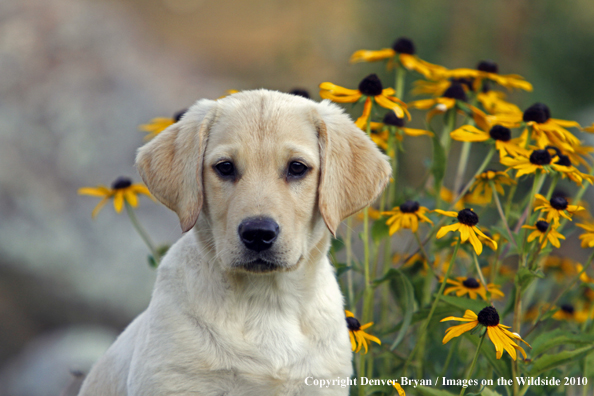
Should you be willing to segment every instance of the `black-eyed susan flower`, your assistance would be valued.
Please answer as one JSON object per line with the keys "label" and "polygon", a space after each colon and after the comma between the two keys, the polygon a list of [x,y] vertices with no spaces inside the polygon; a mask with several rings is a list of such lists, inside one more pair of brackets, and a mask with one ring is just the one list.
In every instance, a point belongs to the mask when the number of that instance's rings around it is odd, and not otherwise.
{"label": "black-eyed susan flower", "polygon": [[419,222],[426,222],[433,225],[433,222],[424,214],[430,211],[427,207],[420,206],[418,202],[409,200],[399,206],[394,208],[390,211],[383,212],[382,214],[390,216],[386,223],[390,227],[389,230],[390,235],[392,235],[401,229],[410,229],[413,233],[417,231]]}
{"label": "black-eyed susan flower", "polygon": [[405,68],[409,70],[413,70],[423,75],[427,78],[437,78],[447,70],[445,67],[429,63],[416,56],[416,49],[414,43],[408,38],[403,37],[398,39],[393,43],[392,48],[385,48],[377,51],[363,50],[359,50],[352,54],[350,60],[351,63],[362,62],[371,62],[384,60],[388,60],[389,67],[391,67],[395,59]]}
{"label": "black-eyed susan flower", "polygon": [[513,333],[508,330],[509,326],[505,326],[499,323],[500,318],[496,309],[492,306],[488,306],[481,310],[478,315],[470,310],[466,310],[464,316],[461,318],[451,316],[441,320],[441,322],[454,320],[468,323],[448,328],[442,342],[444,344],[454,338],[474,329],[479,324],[486,327],[489,338],[495,346],[497,359],[501,358],[504,350],[508,352],[514,361],[517,357],[516,351],[519,350],[526,360],[526,352],[515,341],[519,341],[523,342],[530,347],[517,333]]}
{"label": "black-eyed susan flower", "polygon": [[516,114],[521,112],[520,108],[516,105],[505,100],[506,96],[504,92],[493,90],[484,90],[477,94],[477,99],[481,104],[486,111],[491,114]]}
{"label": "black-eyed susan flower", "polygon": [[461,68],[449,70],[443,74],[448,77],[453,78],[466,78],[473,79],[474,88],[475,92],[481,90],[482,86],[484,80],[489,80],[495,83],[510,89],[521,89],[527,91],[532,91],[532,85],[521,76],[513,74],[507,75],[498,74],[499,71],[497,63],[489,60],[485,60],[480,62],[479,62],[476,69]]}
{"label": "black-eyed susan flower", "polygon": [[399,383],[395,382],[393,382],[393,387],[396,388],[398,395],[399,396],[406,396],[405,392]]}
{"label": "black-eyed susan flower", "polygon": [[352,312],[345,309],[347,326],[349,330],[349,333],[352,349],[357,354],[363,346],[366,354],[368,351],[367,340],[375,342],[381,345],[381,341],[376,337],[366,333],[365,330],[373,325],[373,321],[362,326],[359,321],[355,318]]}
{"label": "black-eyed susan flower", "polygon": [[443,78],[436,80],[417,80],[413,82],[413,88],[411,92],[414,95],[429,95],[435,97],[441,97],[452,85],[459,84],[463,89],[467,95],[473,91],[473,81],[470,79],[463,79]]}
{"label": "black-eyed susan flower", "polygon": [[[430,110],[427,116],[428,121],[430,121],[434,115],[445,112],[452,109],[457,108],[458,101],[467,102],[468,99],[465,91],[461,84],[457,82],[453,82],[447,90],[443,94],[441,97],[430,99],[425,99],[414,101],[409,104],[410,107],[422,110]],[[474,107],[467,104],[464,105],[472,110]]]}
{"label": "black-eyed susan flower", "polygon": [[543,219],[539,219],[534,225],[525,225],[521,228],[534,230],[528,237],[526,241],[531,242],[537,238],[539,238],[539,243],[541,244],[541,248],[544,249],[549,242],[558,249],[560,247],[560,243],[559,239],[565,240],[564,236],[555,230],[559,227],[556,223],[551,224]]}
{"label": "black-eyed susan flower", "polygon": [[111,188],[101,185],[94,187],[86,187],[78,189],[78,194],[83,195],[87,195],[99,197],[103,197],[94,209],[91,216],[94,218],[109,199],[113,197],[115,212],[120,213],[124,205],[124,200],[133,207],[138,206],[138,201],[137,194],[143,194],[152,197],[147,187],[141,184],[132,184],[132,181],[128,178],[124,177],[120,177],[112,183]]}
{"label": "black-eyed susan flower", "polygon": [[583,323],[588,319],[589,313],[589,309],[582,309],[578,310],[574,305],[567,303],[560,305],[559,309],[553,314],[552,318],[557,320],[564,321],[570,321],[579,323]]}
{"label": "black-eyed susan flower", "polygon": [[445,295],[455,292],[456,296],[460,297],[467,294],[472,299],[477,299],[477,296],[481,296],[483,300],[487,300],[486,292],[489,291],[494,298],[500,298],[505,296],[496,284],[489,283],[486,288],[476,279],[472,277],[456,277],[456,280],[448,278],[447,283],[453,285],[445,289],[444,294]]}
{"label": "black-eyed susan flower", "polygon": [[586,180],[592,184],[594,184],[594,176],[587,174],[582,172],[572,164],[569,156],[562,154],[558,154],[559,159],[553,166],[556,170],[560,172],[562,177],[563,178],[567,177],[581,187],[583,180]]}
{"label": "black-eyed susan flower", "polygon": [[410,119],[406,104],[399,99],[393,96],[395,92],[393,88],[388,88],[384,89],[380,80],[376,74],[371,74],[362,80],[359,85],[357,90],[349,89],[327,82],[320,84],[320,96],[324,99],[328,99],[334,102],[341,103],[356,103],[364,97],[364,109],[363,114],[356,122],[357,126],[363,129],[362,126],[366,124],[371,112],[372,100],[380,106],[394,111],[395,115],[402,118],[406,115]]}
{"label": "black-eyed susan flower", "polygon": [[586,231],[579,236],[581,240],[581,247],[584,248],[590,248],[594,247],[594,223],[580,223],[575,225],[581,228]]}
{"label": "black-eyed susan flower", "polygon": [[172,118],[162,117],[157,117],[152,119],[149,123],[138,126],[139,130],[149,133],[143,139],[147,141],[152,139],[168,127],[174,124],[180,120],[183,115],[187,112],[186,108],[175,113]]}
{"label": "black-eyed susan flower", "polygon": [[553,196],[549,201],[542,194],[536,194],[535,196],[534,211],[540,210],[542,214],[547,214],[546,221],[550,223],[552,220],[557,226],[559,223],[560,217],[564,217],[566,219],[571,221],[571,216],[578,211],[585,210],[584,207],[576,205],[569,205],[568,200],[561,196]]}
{"label": "black-eyed susan flower", "polygon": [[501,157],[508,155],[512,156],[521,155],[521,154],[526,155],[530,152],[524,148],[526,144],[527,133],[522,134],[519,138],[512,139],[511,130],[501,125],[493,125],[488,131],[479,129],[472,125],[464,125],[459,128],[451,132],[450,135],[453,140],[469,142],[486,142],[484,141],[494,142],[496,148],[499,152]]}
{"label": "black-eyed susan flower", "polygon": [[519,127],[525,125],[531,127],[532,133],[532,139],[534,139],[539,147],[553,146],[562,148],[572,153],[574,147],[580,145],[580,141],[570,132],[565,128],[581,128],[578,122],[551,118],[551,111],[547,105],[540,103],[536,103],[529,107],[522,113],[513,113],[497,114],[485,117],[492,123],[498,123],[511,128]]}
{"label": "black-eyed susan flower", "polygon": [[505,156],[500,158],[500,162],[511,169],[516,169],[517,171],[515,177],[518,178],[524,175],[540,173],[550,173],[553,169],[552,165],[553,157],[547,149],[542,149],[540,150],[535,150],[525,153],[517,153],[517,155],[513,157]]}
{"label": "black-eyed susan flower", "polygon": [[305,98],[310,99],[311,97],[309,93],[306,89],[300,88],[295,88],[290,91],[288,93],[296,96],[300,96]]}
{"label": "black-eyed susan flower", "polygon": [[484,197],[487,202],[491,202],[493,194],[493,190],[492,186],[494,186],[496,191],[502,196],[504,193],[503,185],[510,185],[518,183],[514,179],[510,178],[505,171],[498,171],[489,169],[474,177],[476,178],[470,189],[476,196]]}
{"label": "black-eyed susan flower", "polygon": [[569,277],[577,275],[578,271],[577,271],[576,267],[578,263],[571,259],[566,257],[561,257],[557,255],[547,255],[542,262],[543,271],[547,272],[552,271],[557,281],[561,282],[565,280]]}
{"label": "black-eyed susan flower", "polygon": [[384,117],[382,122],[371,122],[370,126],[371,130],[375,132],[370,138],[380,147],[387,151],[388,139],[390,135],[394,136],[397,140],[402,141],[404,134],[411,136],[433,136],[432,132],[425,130],[406,127],[406,119],[397,117],[393,112],[387,112]]}
{"label": "black-eyed susan flower", "polygon": [[478,235],[490,241],[497,248],[497,243],[486,235],[476,226],[479,221],[479,216],[471,209],[467,208],[458,212],[435,209],[434,211],[440,214],[451,217],[457,218],[458,222],[451,225],[441,227],[437,233],[436,238],[439,239],[452,231],[458,231],[460,234],[461,242],[464,243],[469,240],[473,247],[477,255],[481,255],[483,248],[482,243],[477,236]]}

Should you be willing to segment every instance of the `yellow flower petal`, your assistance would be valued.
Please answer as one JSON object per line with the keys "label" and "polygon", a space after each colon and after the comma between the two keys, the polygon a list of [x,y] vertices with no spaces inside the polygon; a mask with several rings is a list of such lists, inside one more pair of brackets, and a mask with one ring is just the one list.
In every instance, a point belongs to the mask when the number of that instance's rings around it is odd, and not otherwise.
{"label": "yellow flower petal", "polygon": [[455,231],[459,229],[461,224],[460,223],[456,223],[448,226],[444,226],[440,228],[436,236],[437,239],[439,239],[446,235],[448,233],[452,231]]}
{"label": "yellow flower petal", "polygon": [[475,328],[478,324],[478,320],[451,327],[446,330],[446,334],[442,341],[442,344],[445,344],[453,338],[457,337]]}
{"label": "yellow flower petal", "polygon": [[77,192],[78,192],[79,195],[86,195],[102,197],[107,196],[108,198],[112,194],[110,189],[104,186],[98,186],[96,187],[87,187],[79,188]]}
{"label": "yellow flower petal", "polygon": [[363,62],[371,62],[378,61],[394,57],[396,53],[393,49],[389,48],[385,48],[377,51],[363,50],[359,50],[352,54],[350,58],[350,63]]}
{"label": "yellow flower petal", "polygon": [[109,199],[109,197],[105,197],[98,203],[92,212],[92,218],[95,218],[101,209]]}
{"label": "yellow flower petal", "polygon": [[119,190],[117,190],[114,197],[114,207],[116,212],[119,213],[120,213],[123,207],[124,201],[124,196],[123,191]]}

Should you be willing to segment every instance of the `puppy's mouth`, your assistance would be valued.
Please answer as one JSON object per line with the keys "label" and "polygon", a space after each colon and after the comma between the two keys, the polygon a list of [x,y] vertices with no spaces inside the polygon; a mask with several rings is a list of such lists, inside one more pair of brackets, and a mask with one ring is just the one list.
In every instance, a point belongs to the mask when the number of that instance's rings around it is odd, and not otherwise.
{"label": "puppy's mouth", "polygon": [[245,271],[253,273],[267,273],[284,269],[284,266],[279,263],[267,260],[261,258],[257,258],[257,259],[247,262],[236,264],[235,268]]}

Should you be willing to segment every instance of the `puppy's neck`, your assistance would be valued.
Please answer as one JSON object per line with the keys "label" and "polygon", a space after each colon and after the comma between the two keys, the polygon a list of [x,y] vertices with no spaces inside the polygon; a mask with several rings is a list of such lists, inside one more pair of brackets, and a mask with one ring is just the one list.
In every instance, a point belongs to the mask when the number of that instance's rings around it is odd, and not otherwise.
{"label": "puppy's neck", "polygon": [[218,305],[230,303],[242,304],[247,301],[255,307],[259,305],[265,305],[269,308],[276,307],[281,310],[288,306],[294,306],[296,301],[305,303],[316,294],[316,289],[326,282],[329,276],[334,276],[332,266],[326,256],[330,245],[330,235],[322,221],[319,227],[315,227],[312,237],[312,248],[301,258],[297,267],[289,271],[281,270],[264,273],[254,273],[238,270],[224,270],[212,243],[213,237],[207,227],[201,228],[197,227],[193,231],[201,257],[198,267],[194,267],[200,280],[196,285],[187,285],[193,290],[191,293],[198,293],[197,300],[203,302],[206,298]]}

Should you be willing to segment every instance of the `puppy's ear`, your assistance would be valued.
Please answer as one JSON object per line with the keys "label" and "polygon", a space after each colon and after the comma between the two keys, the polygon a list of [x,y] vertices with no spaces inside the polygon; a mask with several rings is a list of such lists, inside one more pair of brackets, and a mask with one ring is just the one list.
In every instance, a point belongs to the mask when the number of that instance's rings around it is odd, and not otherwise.
{"label": "puppy's ear", "polygon": [[188,231],[196,224],[203,202],[203,192],[202,177],[203,161],[209,129],[215,118],[216,108],[216,102],[209,100],[201,100],[188,110],[181,120],[166,129],[138,150],[136,165],[143,180],[152,194],[163,204],[177,213],[184,233]]}
{"label": "puppy's ear", "polygon": [[318,202],[319,209],[329,230],[335,236],[338,225],[344,219],[372,203],[383,190],[388,183],[391,173],[391,168],[387,156],[382,153],[366,134],[355,125],[350,118],[339,107],[325,101],[318,105],[318,115],[317,126],[319,138],[321,161],[321,171]]}

